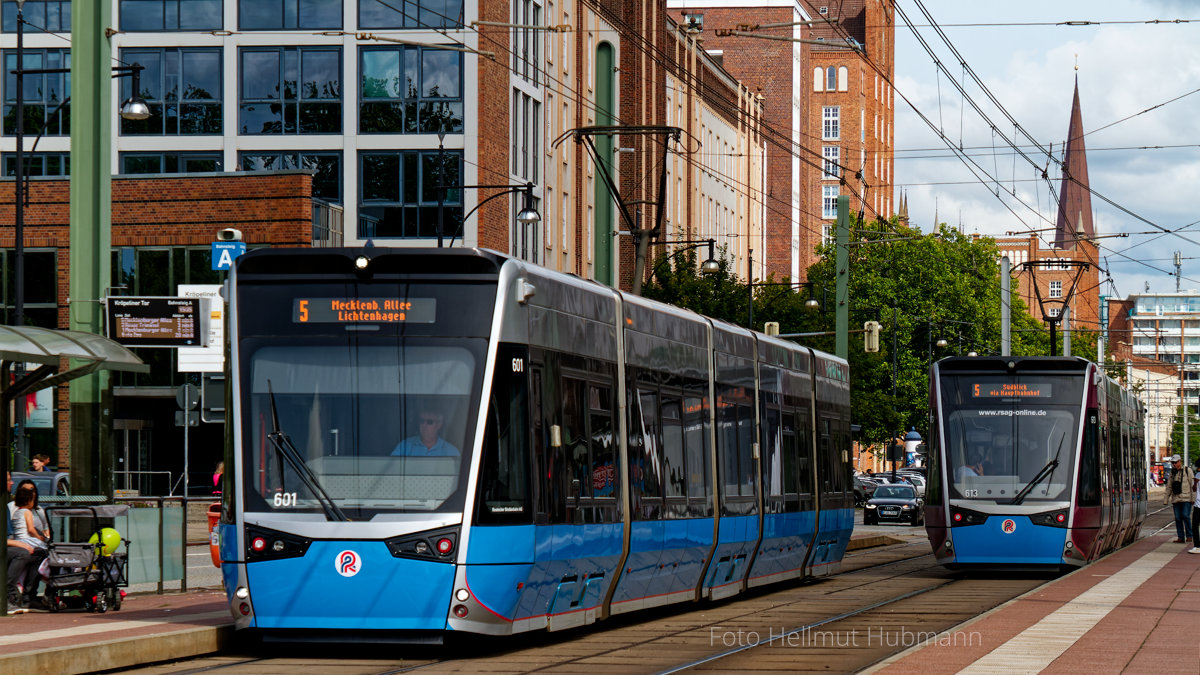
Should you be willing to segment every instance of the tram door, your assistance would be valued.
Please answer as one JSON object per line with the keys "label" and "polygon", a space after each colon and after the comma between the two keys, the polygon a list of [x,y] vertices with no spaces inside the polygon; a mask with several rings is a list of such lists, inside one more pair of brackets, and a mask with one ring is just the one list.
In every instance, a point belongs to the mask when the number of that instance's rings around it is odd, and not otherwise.
{"label": "tram door", "polygon": [[114,485],[116,489],[134,491],[138,495],[166,494],[166,491],[159,493],[154,491],[153,474],[148,471],[150,463],[150,444],[152,425],[150,420],[140,419],[115,419],[113,422],[116,439],[114,477]]}

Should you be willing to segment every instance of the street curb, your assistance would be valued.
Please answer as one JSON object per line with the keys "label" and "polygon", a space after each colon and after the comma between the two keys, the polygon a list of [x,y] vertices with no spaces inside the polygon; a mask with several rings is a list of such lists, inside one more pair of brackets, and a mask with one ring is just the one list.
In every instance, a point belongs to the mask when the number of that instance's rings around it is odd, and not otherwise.
{"label": "street curb", "polygon": [[156,662],[187,658],[219,652],[230,644],[233,634],[232,625],[190,628],[167,633],[115,639],[108,642],[42,649],[0,656],[0,672],[19,673],[59,673],[63,675],[73,675],[136,666],[142,666]]}
{"label": "street curb", "polygon": [[905,543],[905,541],[897,538],[886,535],[875,535],[859,538],[853,538],[850,540],[846,550],[851,551],[877,547]]}

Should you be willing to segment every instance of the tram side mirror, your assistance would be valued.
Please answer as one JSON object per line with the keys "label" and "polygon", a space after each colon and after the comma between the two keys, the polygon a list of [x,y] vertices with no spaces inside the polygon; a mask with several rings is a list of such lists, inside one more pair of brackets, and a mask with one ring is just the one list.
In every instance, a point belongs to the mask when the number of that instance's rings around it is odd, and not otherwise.
{"label": "tram side mirror", "polygon": [[550,425],[550,443],[551,447],[558,448],[562,448],[561,431],[561,427],[558,425]]}

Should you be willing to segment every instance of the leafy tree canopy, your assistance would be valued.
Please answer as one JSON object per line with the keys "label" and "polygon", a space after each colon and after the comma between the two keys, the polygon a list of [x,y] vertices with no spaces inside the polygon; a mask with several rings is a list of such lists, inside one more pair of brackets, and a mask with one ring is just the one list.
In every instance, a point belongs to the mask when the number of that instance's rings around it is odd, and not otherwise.
{"label": "leafy tree canopy", "polygon": [[[928,368],[932,360],[973,351],[980,354],[1000,353],[1000,303],[999,254],[994,239],[970,236],[944,225],[928,235],[896,221],[861,224],[852,218],[849,253],[849,316],[851,333],[849,356],[851,377],[853,421],[861,427],[860,439],[866,443],[883,441],[910,428],[928,434]],[[832,353],[835,348],[835,251],[832,243],[817,249],[822,258],[807,270],[806,282],[793,284],[789,278],[754,280],[753,293],[755,328],[761,331],[765,322],[779,322],[781,334],[808,334],[792,337],[800,343]],[[665,252],[650,267],[654,272],[643,295],[739,325],[748,324],[750,291],[738,278],[727,259],[722,259],[720,274],[701,276],[696,251]],[[1032,317],[1018,294],[1018,278],[1014,278],[1012,289],[1012,355],[1045,355],[1050,353],[1049,331],[1043,322]],[[882,323],[879,353],[864,352],[862,329],[868,319]],[[1096,335],[1077,332],[1072,337],[1073,354],[1094,354]],[[810,298],[821,304],[819,310],[805,306]],[[1055,353],[1062,353],[1060,333]]]}

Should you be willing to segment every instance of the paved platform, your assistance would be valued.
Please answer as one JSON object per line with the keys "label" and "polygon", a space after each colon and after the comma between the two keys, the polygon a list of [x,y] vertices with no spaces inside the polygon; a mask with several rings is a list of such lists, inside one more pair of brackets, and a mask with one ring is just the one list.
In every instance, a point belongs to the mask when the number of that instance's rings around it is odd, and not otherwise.
{"label": "paved platform", "polygon": [[1200,673],[1200,642],[1195,635],[1200,622],[1200,555],[1187,554],[1190,545],[1173,543],[1174,534],[1156,534],[1009,602],[947,632],[935,635],[913,635],[913,647],[867,671],[871,673],[936,675],[943,673],[995,674],[1123,673],[1190,674]]}
{"label": "paved platform", "polygon": [[[1083,668],[1092,673],[1153,672],[1160,674],[1200,672],[1200,643],[1194,637],[1200,622],[1200,555],[1188,555],[1184,545],[1172,543],[1173,535],[1156,534],[993,610],[943,635],[913,634],[913,647],[867,671],[892,674],[989,673],[1074,673]],[[76,610],[57,613],[33,612],[0,618],[0,673],[89,673],[219,652],[232,638],[231,620],[222,590],[202,589],[185,593],[128,595],[121,610],[98,614]],[[905,541],[915,533],[866,528],[851,540],[851,551]],[[830,672],[838,672],[836,663],[830,663]]]}

